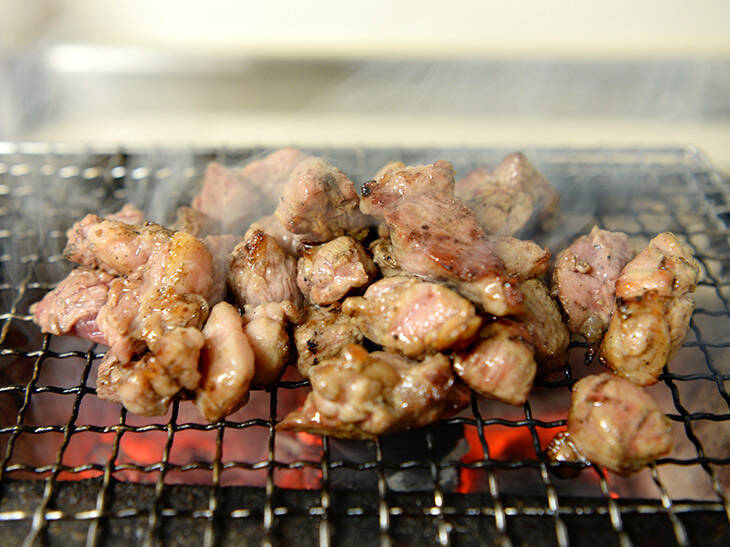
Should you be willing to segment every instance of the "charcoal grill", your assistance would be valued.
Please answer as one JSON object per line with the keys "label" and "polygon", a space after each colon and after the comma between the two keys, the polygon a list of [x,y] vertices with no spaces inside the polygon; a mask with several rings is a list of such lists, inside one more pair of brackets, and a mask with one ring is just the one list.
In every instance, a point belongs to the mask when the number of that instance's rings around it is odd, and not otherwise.
{"label": "charcoal grill", "polygon": [[[676,450],[631,479],[620,479],[591,464],[577,477],[564,473],[586,465],[549,463],[542,452],[549,437],[563,426],[570,385],[584,372],[585,346],[575,341],[571,346],[572,373],[558,380],[541,384],[528,403],[516,411],[474,399],[466,413],[415,434],[416,450],[404,454],[390,449],[398,436],[361,444],[357,457],[330,438],[293,439],[315,457],[278,458],[277,443],[284,442],[274,428],[282,397],[306,387],[304,382],[284,381],[257,396],[264,402],[259,416],[208,424],[183,417],[184,403],[175,402],[167,416],[142,423],[115,406],[112,419],[82,420],[84,404],[95,399],[93,377],[102,349],[89,343],[41,335],[32,324],[29,308],[70,269],[61,256],[67,226],[88,211],[112,211],[128,199],[145,206],[155,220],[165,221],[178,203],[158,197],[159,188],[172,188],[180,204],[189,199],[206,163],[212,159],[235,165],[263,151],[253,149],[151,150],[0,144],[0,321],[0,543],[5,544],[225,544],[363,544],[636,545],[730,545],[730,428],[730,229],[730,184],[696,149],[541,149],[524,151],[563,192],[563,221],[543,240],[556,250],[593,223],[627,232],[638,248],[659,231],[670,229],[692,245],[704,270],[690,333],[681,353],[651,390],[675,425]],[[508,150],[315,149],[361,183],[390,159],[413,163],[449,158],[461,174],[478,165],[495,165]],[[182,464],[175,460],[176,442],[193,431],[211,437],[210,452]],[[159,454],[153,459],[120,458],[126,439],[161,438]],[[471,436],[477,456],[467,460],[460,451],[439,449],[444,427],[456,428],[459,437]],[[524,432],[528,441],[527,453],[496,452],[496,431]],[[242,443],[255,430],[264,458],[231,458],[226,452],[229,443]],[[87,461],[66,461],[80,438],[95,449]],[[278,480],[283,473],[315,477],[309,488],[295,488]],[[539,394],[561,393],[564,401],[561,416],[541,403]],[[255,486],[228,486],[225,477],[232,472],[256,476]],[[422,478],[417,486],[396,486],[395,475],[413,471]],[[39,423],[37,411],[56,401],[52,419]],[[31,456],[33,446],[50,437],[43,454]],[[188,474],[204,484],[176,484]],[[465,490],[463,482],[468,472],[476,487]],[[135,472],[144,482],[120,480]]]}

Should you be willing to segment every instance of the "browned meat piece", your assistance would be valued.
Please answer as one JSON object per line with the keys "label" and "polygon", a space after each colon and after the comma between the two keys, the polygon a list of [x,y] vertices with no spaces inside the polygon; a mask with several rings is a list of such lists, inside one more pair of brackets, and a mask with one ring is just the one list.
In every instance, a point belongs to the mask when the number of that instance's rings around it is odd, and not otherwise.
{"label": "browned meat piece", "polygon": [[344,173],[322,158],[309,158],[298,164],[292,173],[282,195],[275,213],[287,231],[300,235],[303,241],[310,243],[322,243],[343,235],[349,235],[361,239],[367,232],[367,228],[370,222],[358,209],[358,197],[351,181]]}
{"label": "browned meat piece", "polygon": [[525,231],[538,222],[546,219],[557,210],[560,196],[556,189],[535,168],[522,153],[509,154],[491,174],[487,168],[480,168],[470,173],[456,183],[456,195],[466,203],[474,212],[483,230],[489,234],[509,236]]}
{"label": "browned meat piece", "polygon": [[377,272],[377,268],[360,243],[348,236],[341,236],[325,244],[310,248],[304,251],[297,264],[297,283],[304,296],[312,302],[321,305],[327,305],[338,301],[353,289],[365,286],[374,278]]}
{"label": "browned meat piece", "polygon": [[542,275],[547,271],[551,254],[548,249],[542,247],[533,241],[523,240],[511,237],[499,236],[487,236],[487,240],[492,244],[495,252],[503,262],[507,275],[522,281],[538,277]]}
{"label": "browned meat piece", "polygon": [[237,245],[230,256],[227,277],[229,288],[240,306],[257,306],[263,303],[289,301],[298,309],[302,304],[302,297],[296,282],[296,260],[285,252],[272,237],[259,230],[249,230],[242,242]]}
{"label": "browned meat piece", "polygon": [[255,230],[260,230],[264,232],[275,239],[284,250],[291,255],[297,257],[302,249],[303,245],[301,236],[287,231],[283,224],[279,220],[276,215],[272,214],[261,218],[257,221],[251,224],[248,231]]}
{"label": "browned meat piece", "polygon": [[[521,280],[531,279],[543,275],[549,267],[550,251],[531,241],[521,240],[512,237],[494,236],[485,236],[492,245],[495,252],[503,262],[505,270],[508,276]],[[393,251],[392,245],[389,238],[377,238],[370,244],[369,249],[373,255],[373,259],[384,277],[389,277],[399,275],[408,275],[408,273],[401,269]]]}
{"label": "browned meat piece", "polygon": [[75,223],[67,233],[68,240],[63,255],[69,260],[90,268],[100,268],[114,275],[130,275],[146,264],[153,252],[168,245],[172,232],[156,224],[149,224],[142,226],[129,225],[123,222],[103,219],[90,213],[80,221]]}
{"label": "browned meat piece", "polygon": [[200,383],[196,390],[195,402],[201,414],[211,422],[215,422],[237,410],[248,400],[250,383],[254,375],[254,353],[244,332],[241,318],[237,309],[226,302],[220,302],[214,306],[202,331],[205,340],[200,356]]}
{"label": "browned meat piece", "polygon": [[689,247],[679,241],[675,235],[669,232],[664,232],[652,239],[647,247],[626,265],[616,283],[616,296],[623,299],[638,299],[648,292],[664,297],[681,296],[689,292],[693,292],[699,280],[700,268]]}
{"label": "browned meat piece", "polygon": [[566,433],[561,435],[548,450],[548,454],[562,461],[567,460],[575,450],[589,461],[621,474],[629,474],[638,471],[645,465],[669,453],[673,445],[669,419],[661,412],[654,401],[644,390],[619,377],[606,373],[583,378],[573,386],[571,409],[569,413],[567,435],[572,445],[566,448]]}
{"label": "browned meat piece", "polygon": [[254,307],[248,306],[244,315],[244,331],[253,350],[255,358],[255,370],[252,385],[256,387],[264,387],[270,385],[278,379],[289,361],[290,353],[290,341],[287,327],[292,316],[297,314],[290,302],[276,302],[258,305]]}
{"label": "browned meat piece", "polygon": [[388,349],[398,351],[408,356],[417,356],[454,347],[463,347],[471,341],[481,325],[481,318],[477,316],[473,304],[444,286],[409,277],[389,277],[373,283],[366,291],[363,297],[349,297],[343,302],[342,309],[343,313],[350,316],[365,336]]}
{"label": "browned meat piece", "polygon": [[416,275],[450,284],[471,300],[479,304],[489,313],[499,316],[521,312],[522,299],[515,281],[507,275],[504,263],[477,223],[473,214],[464,203],[453,198],[453,168],[449,162],[439,160],[430,166],[404,167],[402,163],[392,163],[382,169],[377,179],[363,185],[363,198],[360,205],[363,212],[384,219],[389,229],[394,256],[402,269]]}
{"label": "browned meat piece", "polygon": [[224,299],[226,292],[227,280],[226,280],[229,258],[235,247],[239,242],[241,238],[228,234],[210,235],[204,238],[203,242],[210,252],[213,258],[213,276],[214,280],[213,284],[214,288],[211,292],[209,299],[209,305],[212,306]]}
{"label": "browned meat piece", "polygon": [[389,237],[385,238],[379,238],[375,240],[369,245],[369,249],[373,256],[373,260],[384,277],[390,277],[394,276],[409,275],[400,268],[398,262],[393,251]]}
{"label": "browned meat piece", "polygon": [[664,367],[681,346],[686,334],[694,307],[694,303],[689,297],[663,298],[653,295],[647,295],[638,301],[623,301],[614,315],[601,347],[603,362],[617,374],[639,385],[650,385],[656,382]]}
{"label": "browned meat piece", "polygon": [[182,231],[199,238],[203,238],[220,233],[221,227],[219,221],[198,210],[191,207],[182,206],[178,208],[176,214],[176,220],[172,227],[175,231]]}
{"label": "browned meat piece", "polygon": [[96,323],[97,314],[106,301],[110,283],[115,277],[100,270],[93,270],[83,267],[79,267],[71,272],[55,289],[45,295],[41,301],[33,305],[32,311],[34,322],[40,326],[42,332],[58,335],[70,334],[102,344],[106,344],[107,340]]}
{"label": "browned meat piece", "polygon": [[501,319],[486,326],[480,334],[482,339],[470,350],[454,354],[454,369],[457,375],[470,387],[482,396],[515,405],[524,404],[531,389],[537,368],[534,358],[534,352],[529,333],[522,325],[505,319]]}
{"label": "browned meat piece", "polygon": [[468,389],[454,380],[448,358],[441,354],[429,356],[420,362],[386,352],[368,353],[362,346],[353,344],[345,347],[339,357],[323,362],[310,371],[311,390],[302,409],[290,414],[276,427],[280,430],[295,430],[344,438],[372,439],[382,434],[423,426],[453,415],[465,406],[469,399]]}
{"label": "browned meat piece", "polygon": [[563,367],[567,361],[568,350],[570,335],[567,328],[563,322],[559,308],[544,283],[537,279],[531,279],[520,285],[525,304],[525,313],[520,319],[529,332],[535,351],[535,359],[539,365],[540,373],[547,374]]}
{"label": "browned meat piece", "polygon": [[203,335],[197,328],[174,328],[165,332],[152,344],[151,351],[143,355],[138,361],[121,362],[114,353],[108,352],[100,365],[97,380],[97,394],[99,398],[121,403],[131,412],[145,416],[164,415],[173,396],[183,389],[193,390],[197,388],[200,381],[198,366],[200,351],[204,343]]}
{"label": "browned meat piece", "polygon": [[297,368],[302,376],[308,377],[310,369],[321,362],[337,356],[346,345],[362,342],[363,336],[359,329],[354,324],[351,318],[341,313],[341,305],[337,303],[329,307],[323,308],[313,306],[308,309],[308,313],[304,321],[297,325],[294,330],[294,340],[297,353]]}
{"label": "browned meat piece", "polygon": [[118,212],[104,216],[105,220],[111,220],[123,222],[127,224],[134,225],[144,224],[145,220],[144,213],[132,204],[125,204]]}
{"label": "browned meat piece", "polygon": [[613,316],[601,348],[601,356],[604,363],[616,373],[640,385],[649,385],[655,383],[663,368],[681,345],[686,333],[694,306],[686,294],[693,291],[699,279],[699,265],[693,257],[691,250],[669,232],[657,235],[636,258],[627,264],[616,283],[616,291],[619,301],[617,312]]}
{"label": "browned meat piece", "polygon": [[594,344],[599,342],[608,325],[616,306],[615,297],[615,286],[622,269],[631,260],[633,253],[628,238],[625,233],[602,230],[595,226],[588,235],[582,236],[558,255],[553,273],[552,286],[553,294],[558,297],[566,314],[570,331],[584,336],[588,342]]}
{"label": "browned meat piece", "polygon": [[290,147],[275,152],[261,159],[252,162],[240,170],[229,169],[216,162],[211,162],[206,171],[201,192],[193,199],[192,207],[220,222],[222,231],[229,233],[242,233],[247,223],[246,219],[255,214],[260,215],[262,210],[267,210],[273,196],[280,196],[283,187],[296,165],[309,156]]}

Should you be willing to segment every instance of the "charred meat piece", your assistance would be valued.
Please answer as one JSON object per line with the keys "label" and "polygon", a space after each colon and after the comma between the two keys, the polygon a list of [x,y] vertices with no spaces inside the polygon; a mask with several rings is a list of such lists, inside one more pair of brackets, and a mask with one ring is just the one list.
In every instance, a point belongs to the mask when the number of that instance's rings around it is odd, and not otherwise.
{"label": "charred meat piece", "polygon": [[193,328],[174,328],[167,331],[154,341],[151,350],[135,361],[120,361],[113,352],[108,352],[100,365],[97,380],[97,397],[123,404],[130,412],[146,416],[164,415],[173,397],[182,389],[195,390],[200,382],[200,373],[198,369],[199,356],[205,340],[200,330]]}
{"label": "charred meat piece", "polygon": [[363,297],[349,297],[343,302],[342,309],[343,313],[353,318],[354,322],[366,337],[388,349],[397,351],[408,356],[417,356],[454,347],[463,347],[471,341],[481,324],[481,318],[477,316],[473,304],[444,286],[410,277],[389,277],[373,283],[366,291]]}
{"label": "charred meat piece", "polygon": [[574,385],[572,393],[572,402],[568,420],[567,436],[571,443],[566,443],[565,432],[548,447],[548,454],[557,461],[565,461],[576,456],[575,451],[588,460],[620,474],[628,474],[638,471],[645,465],[669,453],[672,447],[672,442],[670,421],[659,409],[654,401],[644,390],[628,381],[614,375],[604,373],[583,378]]}
{"label": "charred meat piece", "polygon": [[526,400],[531,389],[537,368],[534,357],[534,351],[529,332],[523,325],[506,319],[501,319],[486,326],[480,334],[481,338],[473,347],[466,351],[456,353],[454,359],[454,371],[466,384],[479,394],[485,397],[516,405],[523,404]]}
{"label": "charred meat piece", "polygon": [[615,312],[601,347],[601,355],[606,365],[619,375],[641,386],[651,385],[656,382],[664,367],[681,346],[686,334],[694,307],[694,303],[689,297],[665,298],[649,294],[638,301],[622,301]]}
{"label": "charred meat piece", "polygon": [[693,257],[691,250],[670,233],[662,233],[655,237],[643,251],[627,264],[616,283],[616,293],[619,298],[618,307],[612,318],[601,348],[601,359],[613,371],[639,385],[649,385],[656,382],[663,368],[679,348],[684,340],[694,306],[686,293],[693,292],[699,279],[699,265]]}
{"label": "charred meat piece", "polygon": [[694,291],[699,280],[700,270],[698,262],[694,258],[691,249],[670,232],[664,232],[652,239],[647,247],[625,266],[620,276],[616,282],[616,296],[626,300],[630,299],[635,300],[650,292],[659,296],[666,297],[680,296]]}
{"label": "charred meat piece", "polygon": [[274,214],[260,218],[249,227],[249,231],[254,230],[260,230],[264,232],[275,239],[282,248],[289,254],[295,257],[299,256],[300,252],[303,247],[302,239],[300,235],[294,234],[286,230],[284,226]]}
{"label": "charred meat piece", "polygon": [[509,236],[525,232],[554,213],[557,209],[560,197],[559,193],[529,161],[522,153],[516,153],[506,156],[492,174],[485,168],[477,169],[456,183],[456,195],[466,203],[474,212],[481,226],[487,234]]}
{"label": "charred meat piece", "polygon": [[255,359],[255,370],[252,385],[256,387],[266,387],[277,380],[289,362],[290,352],[290,340],[287,327],[292,316],[298,314],[289,301],[262,304],[254,307],[248,306],[244,315],[244,330],[253,351]]}
{"label": "charred meat piece", "polygon": [[553,294],[558,297],[566,314],[570,331],[584,336],[588,342],[594,344],[599,342],[608,325],[616,306],[615,295],[616,281],[625,265],[631,260],[633,253],[627,235],[620,232],[612,232],[600,229],[596,225],[588,235],[582,236],[558,255],[553,273],[552,286]]}
{"label": "charred meat piece", "polygon": [[535,357],[541,374],[548,374],[553,371],[561,368],[566,364],[570,337],[568,330],[562,320],[561,314],[556,302],[543,282],[537,279],[531,279],[520,285],[525,304],[525,313],[520,319],[529,332],[535,351]]}
{"label": "charred meat piece", "polygon": [[115,277],[103,271],[79,267],[71,272],[56,288],[45,295],[32,309],[34,322],[41,327],[42,332],[58,335],[70,334],[99,343],[106,344],[107,340],[96,323],[96,319],[99,311],[106,301],[110,283]]}
{"label": "charred meat piece", "polygon": [[328,305],[337,301],[346,295],[353,289],[367,285],[375,276],[377,272],[377,268],[360,243],[348,236],[341,236],[325,244],[305,250],[297,264],[297,283],[304,296],[312,302],[319,305]]}
{"label": "charred meat piece", "polygon": [[275,213],[287,231],[300,235],[303,241],[310,243],[323,243],[342,235],[349,235],[360,239],[366,234],[370,221],[359,211],[359,200],[351,180],[341,171],[322,158],[309,158],[298,164],[291,174],[283,192]]}
{"label": "charred meat piece", "polygon": [[252,215],[260,215],[262,211],[270,210],[272,196],[279,196],[293,169],[308,156],[300,151],[291,148],[287,148],[272,153],[262,159],[251,162],[241,169],[229,169],[216,162],[211,162],[207,167],[201,191],[192,201],[192,207],[214,219],[220,223],[222,231],[228,233],[242,233]]}
{"label": "charred meat piece", "polygon": [[237,245],[230,256],[227,274],[228,286],[240,306],[257,306],[263,303],[289,301],[297,308],[301,307],[302,297],[296,282],[296,260],[285,252],[274,239],[260,230],[249,230],[242,242]]}
{"label": "charred meat piece", "polygon": [[214,306],[202,331],[205,340],[200,357],[200,383],[196,390],[195,402],[201,414],[211,422],[215,422],[237,410],[248,400],[250,383],[254,375],[254,353],[244,332],[241,318],[236,308],[225,302],[220,302]]}
{"label": "charred meat piece", "polygon": [[199,238],[215,235],[221,233],[221,226],[219,221],[200,211],[191,207],[182,206],[178,208],[176,214],[176,220],[172,227],[175,231],[182,231]]}
{"label": "charred meat piece", "polygon": [[104,219],[123,222],[127,224],[136,225],[143,224],[145,221],[144,213],[132,204],[127,203],[116,213],[105,215]]}
{"label": "charred meat piece", "polygon": [[447,283],[471,300],[481,305],[486,312],[499,316],[521,312],[522,299],[515,280],[506,273],[504,263],[477,223],[473,214],[464,203],[453,198],[454,179],[451,163],[444,161],[438,161],[431,165],[411,167],[404,167],[402,163],[391,163],[380,171],[377,179],[363,185],[363,198],[360,205],[363,212],[384,219],[389,229],[394,256],[402,269],[412,274]]}
{"label": "charred meat piece", "polygon": [[347,345],[338,357],[323,362],[309,371],[312,390],[301,409],[290,414],[276,427],[280,430],[295,430],[318,434],[330,434],[341,438],[372,439],[382,434],[423,426],[455,414],[469,402],[468,389],[454,380],[448,358],[441,354],[432,355],[419,362],[394,354],[380,351],[369,353],[361,345]]}
{"label": "charred meat piece", "polygon": [[363,342],[363,335],[350,317],[341,313],[341,304],[337,303],[325,308],[314,306],[308,308],[307,317],[294,328],[294,341],[297,352],[297,367],[302,377],[308,377],[311,368],[323,361],[336,357],[346,345]]}

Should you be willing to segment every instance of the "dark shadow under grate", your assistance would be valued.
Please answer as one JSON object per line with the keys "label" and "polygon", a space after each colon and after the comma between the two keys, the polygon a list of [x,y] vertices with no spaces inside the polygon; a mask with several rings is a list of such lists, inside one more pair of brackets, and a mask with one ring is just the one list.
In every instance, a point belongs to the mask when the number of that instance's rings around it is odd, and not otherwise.
{"label": "dark shadow under grate", "polygon": [[[697,305],[687,342],[651,392],[675,425],[676,451],[633,478],[623,480],[592,465],[577,477],[566,478],[542,455],[546,443],[562,426],[573,381],[598,367],[583,365],[585,346],[574,341],[571,352],[572,373],[563,380],[538,386],[527,404],[517,409],[473,398],[470,409],[443,424],[369,443],[349,443],[327,438],[274,434],[274,423],[307,387],[304,382],[284,381],[269,391],[254,393],[255,408],[213,425],[188,416],[189,403],[174,403],[167,417],[141,420],[110,404],[104,410],[85,406],[95,402],[94,375],[102,350],[85,342],[41,335],[31,322],[29,307],[70,269],[60,256],[67,226],[88,211],[112,211],[128,199],[144,207],[152,220],[167,221],[178,204],[188,201],[207,161],[214,159],[234,165],[262,150],[112,150],[0,145],[0,459],[0,543],[113,544],[126,542],[320,544],[461,544],[724,545],[730,541],[730,286],[730,183],[692,149],[624,150],[526,150],[527,155],[562,190],[562,222],[541,240],[555,252],[594,223],[629,234],[637,250],[659,231],[672,230],[692,245],[704,269],[696,297]],[[417,163],[451,159],[460,174],[477,165],[494,165],[508,150],[413,150],[315,149],[362,183],[389,159]],[[175,193],[177,203],[157,193],[161,188]],[[145,454],[146,439],[154,439],[155,454]],[[73,459],[82,445],[86,460]]]}

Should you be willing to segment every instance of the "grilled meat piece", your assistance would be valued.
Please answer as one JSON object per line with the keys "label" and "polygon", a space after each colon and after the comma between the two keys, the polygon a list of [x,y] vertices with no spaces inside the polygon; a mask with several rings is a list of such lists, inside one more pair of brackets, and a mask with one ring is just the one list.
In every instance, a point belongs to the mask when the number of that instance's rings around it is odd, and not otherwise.
{"label": "grilled meat piece", "polygon": [[200,351],[204,343],[203,334],[197,328],[172,328],[164,333],[151,344],[151,351],[143,354],[139,360],[125,362],[118,359],[115,353],[108,352],[100,365],[97,380],[97,397],[123,404],[130,412],[147,416],[164,415],[173,396],[183,389],[193,390],[197,388],[201,378],[198,366]]}
{"label": "grilled meat piece", "polygon": [[40,326],[42,332],[58,335],[69,334],[103,344],[108,343],[95,320],[99,311],[106,301],[110,283],[115,277],[103,271],[79,267],[71,272],[56,288],[45,295],[41,301],[33,305],[32,310],[34,322]]}
{"label": "grilled meat piece", "polygon": [[[645,465],[669,453],[672,447],[672,442],[670,421],[659,409],[654,401],[644,390],[628,381],[614,375],[605,374],[586,376],[573,386],[571,407],[568,419],[567,435],[577,452],[588,460],[621,474],[628,474],[638,471]],[[560,461],[571,457],[570,453],[556,444],[551,444],[547,453]],[[565,433],[552,442],[565,445]]]}
{"label": "grilled meat piece", "polygon": [[534,351],[529,332],[523,325],[506,319],[501,319],[484,327],[480,334],[480,340],[469,350],[455,354],[453,366],[456,373],[466,384],[479,394],[485,397],[516,405],[524,404],[531,389],[537,368],[534,357]]}
{"label": "grilled meat piece", "polygon": [[212,309],[209,317],[203,329],[204,343],[200,356],[200,370],[201,378],[196,390],[195,402],[201,414],[212,423],[232,413],[248,401],[249,387],[254,376],[254,353],[247,337],[244,333],[242,321],[238,311],[235,307],[225,302],[219,302]]}
{"label": "grilled meat piece", "polygon": [[510,236],[527,231],[537,223],[549,218],[557,209],[560,197],[559,193],[529,161],[522,153],[516,153],[506,156],[492,174],[485,168],[477,169],[458,181],[456,185],[456,195],[473,210],[482,228],[486,233],[505,236]]}
{"label": "grilled meat piece", "polygon": [[285,183],[296,166],[309,156],[292,148],[286,148],[272,153],[261,159],[252,162],[240,169],[229,169],[216,162],[211,162],[207,167],[201,191],[192,201],[192,207],[214,219],[220,223],[222,232],[241,234],[253,215],[260,215],[262,211],[269,211],[273,205],[271,196],[279,196]]}
{"label": "grilled meat piece", "polygon": [[552,284],[552,291],[559,299],[567,317],[570,331],[584,336],[588,342],[594,344],[599,342],[608,325],[616,306],[615,295],[616,281],[625,265],[631,260],[633,253],[628,238],[624,233],[607,231],[594,226],[590,233],[579,238],[558,255],[553,273]]}
{"label": "grilled meat piece", "polygon": [[240,306],[257,306],[264,303],[288,301],[298,308],[302,306],[302,297],[296,282],[296,260],[285,252],[273,237],[266,235],[263,231],[254,229],[248,231],[242,242],[237,245],[230,256],[227,274],[228,286]]}
{"label": "grilled meat piece", "polygon": [[535,359],[539,366],[539,372],[544,375],[561,368],[566,364],[570,337],[568,330],[562,320],[561,314],[556,302],[552,298],[549,291],[543,282],[537,279],[533,279],[523,282],[521,288],[525,305],[525,313],[520,319],[529,332],[535,351]]}
{"label": "grilled meat piece", "polygon": [[221,230],[221,225],[218,220],[192,207],[183,206],[178,208],[176,214],[176,220],[171,229],[178,231],[182,231],[199,238],[203,238],[220,234]]}
{"label": "grilled meat piece", "polygon": [[664,232],[653,238],[647,247],[625,266],[616,282],[616,296],[625,300],[636,300],[650,292],[662,297],[669,297],[680,296],[694,291],[699,280],[700,270],[698,262],[694,258],[691,249],[670,232]]}
{"label": "grilled meat piece", "polygon": [[382,434],[423,426],[454,414],[464,407],[469,401],[468,389],[454,380],[448,358],[441,354],[430,355],[420,362],[394,354],[380,351],[369,353],[360,345],[353,344],[345,347],[339,357],[325,361],[309,371],[312,390],[301,409],[290,414],[276,427],[280,430],[295,430],[318,434],[330,434],[341,438],[372,439]]}
{"label": "grilled meat piece", "polygon": [[289,321],[297,316],[298,312],[289,301],[267,303],[256,306],[248,306],[244,315],[244,331],[253,350],[255,361],[255,370],[252,385],[256,387],[265,387],[270,385],[278,379],[289,361],[290,353],[290,340],[287,328]]}
{"label": "grilled meat piece", "polygon": [[295,257],[299,256],[300,252],[303,249],[302,236],[289,232],[274,214],[263,217],[250,225],[249,230],[260,230],[264,232],[275,239],[282,248],[289,254]]}
{"label": "grilled meat piece", "polygon": [[413,357],[454,347],[463,347],[471,341],[481,324],[481,318],[477,316],[473,304],[444,286],[409,277],[389,277],[376,282],[369,286],[363,297],[349,297],[343,302],[342,312],[351,317],[364,336],[388,349]]}
{"label": "grilled meat piece", "polygon": [[303,241],[310,243],[323,243],[342,235],[350,235],[359,239],[366,235],[370,220],[360,212],[358,205],[359,201],[351,180],[341,171],[322,158],[308,158],[297,165],[291,174],[283,192],[275,213],[287,231],[300,235]]}
{"label": "grilled meat piece", "polygon": [[127,203],[116,213],[105,215],[104,219],[123,222],[127,224],[134,225],[144,224],[145,220],[144,213],[132,204]]}
{"label": "grilled meat piece", "polygon": [[336,357],[344,347],[350,344],[362,342],[363,338],[362,334],[351,318],[341,313],[340,303],[336,303],[326,308],[315,306],[309,307],[305,319],[294,328],[294,341],[297,352],[297,368],[303,377],[308,377],[311,368],[323,361]]}
{"label": "grilled meat piece", "polygon": [[214,280],[212,293],[208,301],[211,307],[225,298],[227,286],[227,272],[229,259],[230,255],[241,238],[228,234],[221,235],[209,235],[204,238],[203,242],[211,253],[213,260],[213,276]]}
{"label": "grilled meat piece", "polygon": [[319,305],[326,305],[336,302],[349,293],[352,289],[365,286],[375,277],[377,270],[375,265],[360,243],[348,236],[341,236],[325,244],[305,250],[297,262],[297,283],[304,296],[312,302]]}
{"label": "grilled meat piece", "polygon": [[471,300],[479,304],[489,313],[499,316],[521,312],[521,298],[515,279],[510,278],[506,272],[504,263],[477,223],[473,214],[464,203],[453,198],[454,181],[451,163],[437,160],[433,165],[406,167],[401,163],[391,163],[382,169],[375,180],[363,185],[363,197],[360,203],[361,212],[384,219],[389,229],[394,255],[400,267],[409,273],[449,284]]}
{"label": "grilled meat piece", "polygon": [[616,373],[640,385],[649,385],[656,382],[663,368],[679,348],[684,340],[694,306],[686,293],[693,292],[699,279],[699,265],[693,257],[691,249],[683,244],[672,233],[662,233],[655,237],[644,250],[626,265],[616,283],[616,293],[619,298],[618,308],[612,318],[601,348],[602,361]]}
{"label": "grilled meat piece", "polygon": [[388,277],[408,275],[408,273],[401,269],[393,251],[389,236],[385,238],[382,237],[370,242],[369,249],[372,254],[374,263],[377,265],[383,277]]}

